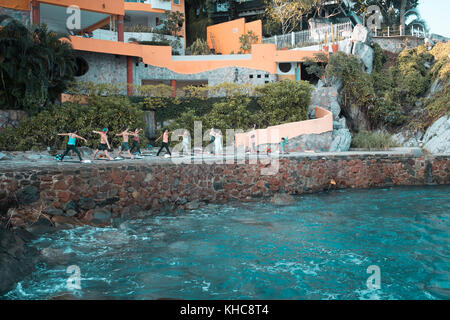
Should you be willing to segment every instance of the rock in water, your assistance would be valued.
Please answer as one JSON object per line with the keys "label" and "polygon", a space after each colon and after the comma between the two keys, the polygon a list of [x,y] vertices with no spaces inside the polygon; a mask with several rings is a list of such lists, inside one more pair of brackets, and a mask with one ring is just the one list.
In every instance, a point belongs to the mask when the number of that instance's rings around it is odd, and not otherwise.
{"label": "rock in water", "polygon": [[295,198],[292,196],[288,194],[284,193],[277,193],[271,198],[270,203],[277,205],[287,205],[291,204],[295,202]]}
{"label": "rock in water", "polygon": [[14,288],[14,285],[24,277],[33,271],[37,258],[38,251],[35,249],[27,246],[27,239],[16,234],[12,231],[7,229],[0,225],[0,264],[1,268],[0,287],[0,296],[5,294]]}
{"label": "rock in water", "polygon": [[450,116],[443,116],[433,123],[431,127],[429,127],[424,136],[423,141],[423,147],[428,151],[434,154],[439,153],[450,153]]}

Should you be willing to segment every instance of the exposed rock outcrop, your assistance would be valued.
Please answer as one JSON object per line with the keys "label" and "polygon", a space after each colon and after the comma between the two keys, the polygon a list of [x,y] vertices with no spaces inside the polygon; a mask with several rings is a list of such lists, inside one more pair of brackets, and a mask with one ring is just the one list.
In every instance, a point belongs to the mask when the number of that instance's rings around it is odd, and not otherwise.
{"label": "exposed rock outcrop", "polygon": [[348,128],[344,128],[340,129],[335,129],[332,136],[333,140],[330,146],[330,152],[344,152],[349,150],[351,143],[352,137],[350,132]]}
{"label": "exposed rock outcrop", "polygon": [[37,261],[38,251],[27,244],[33,237],[24,230],[20,229],[14,231],[6,229],[4,226],[0,225],[0,264],[1,268],[0,287],[0,296],[5,294],[14,288],[14,285],[24,277],[32,272]]}
{"label": "exposed rock outcrop", "polygon": [[319,106],[323,108],[332,112],[334,120],[338,120],[341,109],[338,100],[339,93],[338,92],[338,88],[335,86],[329,87],[321,86],[315,88],[312,94],[311,99],[311,103],[309,107],[309,114],[311,118],[314,118],[314,111],[316,106]]}
{"label": "exposed rock outcrop", "polygon": [[370,30],[361,24],[358,24],[354,27],[352,35],[351,40],[355,42],[360,42],[366,44],[370,44],[372,40],[371,34]]}
{"label": "exposed rock outcrop", "polygon": [[427,130],[422,141],[423,143],[423,148],[432,153],[450,153],[450,116],[443,116],[433,123],[431,127]]}
{"label": "exposed rock outcrop", "polygon": [[407,130],[403,131],[401,131],[393,135],[392,136],[393,141],[399,145],[399,146],[408,147],[420,147],[420,139],[422,138],[423,134],[422,132],[413,133]]}
{"label": "exposed rock outcrop", "polygon": [[371,46],[365,43],[361,42],[356,42],[353,47],[352,52],[352,54],[356,56],[364,65],[365,67],[365,71],[370,74],[371,73],[373,69],[373,65],[374,51]]}

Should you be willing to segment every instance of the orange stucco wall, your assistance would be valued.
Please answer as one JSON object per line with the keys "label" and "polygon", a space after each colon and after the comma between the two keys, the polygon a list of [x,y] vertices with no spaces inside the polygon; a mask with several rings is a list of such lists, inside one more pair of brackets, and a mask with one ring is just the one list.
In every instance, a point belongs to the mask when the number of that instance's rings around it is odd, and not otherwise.
{"label": "orange stucco wall", "polygon": [[[0,0],[0,7],[3,7],[12,9],[16,10],[20,10],[24,11],[27,10],[27,0]],[[30,0],[28,5],[28,9],[32,8],[31,7],[31,0]]]}
{"label": "orange stucco wall", "polygon": [[[118,15],[124,15],[124,1],[120,0],[41,0],[38,2],[49,4],[67,7],[72,5],[76,5],[84,10]],[[27,0],[0,0],[0,6],[3,7],[19,10],[27,10]],[[29,0],[29,9],[31,5],[31,0]]]}
{"label": "orange stucco wall", "polygon": [[237,53],[240,49],[240,45],[239,38],[245,31],[245,20],[246,19],[242,18],[210,26],[207,27],[207,42],[210,48],[210,49],[214,49],[216,53],[226,54],[230,54],[232,52]]}
{"label": "orange stucco wall", "polygon": [[245,18],[241,18],[230,21],[210,26],[207,27],[207,42],[210,48],[215,50],[216,53],[226,54],[237,53],[240,51],[241,44],[239,40],[239,37],[251,30],[258,36],[258,43],[261,43],[262,37],[262,24],[261,20],[245,23]]}
{"label": "orange stucco wall", "polygon": [[[333,118],[331,112],[319,107],[315,108],[316,119],[306,120],[307,121],[293,122],[269,127],[265,129],[259,129],[248,131],[250,132],[235,134],[235,140],[236,146],[250,147],[253,141],[257,147],[259,145],[269,143],[278,143],[281,141],[281,137],[287,137],[291,139],[304,134],[318,134],[334,130],[333,129]],[[250,137],[254,135],[254,138]]]}
{"label": "orange stucco wall", "polygon": [[204,60],[196,61],[176,61],[172,59],[171,47],[167,46],[151,46],[94,39],[73,36],[71,39],[73,47],[77,50],[130,56],[141,57],[144,63],[159,67],[167,68],[175,72],[183,74],[193,74],[225,67],[243,67],[266,71],[272,74],[276,74],[276,61],[303,61],[308,58],[313,58],[317,51],[287,50],[276,50],[275,44],[256,44],[252,46],[252,52],[249,59],[242,58],[242,60],[218,60],[219,56],[207,56]]}
{"label": "orange stucco wall", "polygon": [[165,11],[166,10],[152,8],[151,4],[145,3],[130,2],[126,2],[125,1],[124,6],[125,11],[140,11],[149,12],[164,13]]}

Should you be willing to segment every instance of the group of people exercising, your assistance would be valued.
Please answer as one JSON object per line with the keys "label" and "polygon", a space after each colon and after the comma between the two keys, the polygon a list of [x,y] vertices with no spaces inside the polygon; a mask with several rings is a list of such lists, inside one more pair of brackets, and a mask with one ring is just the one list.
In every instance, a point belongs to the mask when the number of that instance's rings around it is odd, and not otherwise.
{"label": "group of people exercising", "polygon": [[[128,126],[121,133],[115,134],[122,137],[122,143],[116,159],[121,159],[122,152],[127,152],[130,158],[133,159],[135,158],[131,152],[136,149],[137,154],[141,154],[139,143],[139,133],[143,130],[138,128],[133,131],[129,131]],[[79,139],[87,143],[87,140],[77,134],[77,129],[74,129],[70,132],[57,134],[60,136],[68,136],[69,138],[65,151],[58,160],[62,162],[64,158],[70,151],[74,151],[77,155],[80,161],[82,161],[81,155],[79,151],[76,147],[76,140]],[[109,160],[114,160],[111,156],[108,151],[111,150],[107,134],[109,129],[105,128],[101,131],[92,131],[92,132],[100,135],[100,141],[95,151],[93,156],[93,160],[95,160],[98,153],[102,151]],[[133,143],[130,148],[129,141],[129,137],[133,135]]]}

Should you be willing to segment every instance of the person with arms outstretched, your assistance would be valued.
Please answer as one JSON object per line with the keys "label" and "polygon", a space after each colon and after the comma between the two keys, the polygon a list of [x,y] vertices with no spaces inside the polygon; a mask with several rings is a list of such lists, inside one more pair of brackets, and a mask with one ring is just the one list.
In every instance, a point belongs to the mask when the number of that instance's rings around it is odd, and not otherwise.
{"label": "person with arms outstretched", "polygon": [[99,151],[103,151],[106,156],[109,160],[113,160],[111,156],[109,155],[108,150],[111,149],[108,139],[107,134],[108,130],[109,129],[105,128],[100,132],[101,131],[92,131],[92,132],[100,135],[100,142],[96,149],[94,153],[93,160],[95,160],[96,156]]}
{"label": "person with arms outstretched", "polygon": [[81,136],[77,135],[77,129],[72,129],[71,132],[67,133],[61,133],[57,135],[62,136],[68,136],[69,138],[68,142],[66,146],[66,149],[64,153],[61,157],[60,161],[63,161],[64,157],[71,151],[74,151],[78,156],[81,163],[82,159],[80,153],[76,147],[76,140],[77,138],[82,140],[87,143],[87,140]]}
{"label": "person with arms outstretched", "polygon": [[163,132],[155,141],[155,142],[159,140],[161,138],[163,138],[162,143],[162,145],[157,154],[158,157],[160,153],[163,149],[164,148],[166,149],[168,154],[171,156],[171,153],[169,149],[169,134],[171,133],[166,127]]}
{"label": "person with arms outstretched", "polygon": [[134,158],[130,151],[130,148],[128,140],[129,140],[129,136],[134,135],[134,133],[128,131],[128,127],[126,127],[123,132],[115,135],[118,136],[122,136],[123,141],[121,147],[121,148],[118,153],[118,158],[121,159],[121,154],[123,151],[127,151],[132,161]]}

